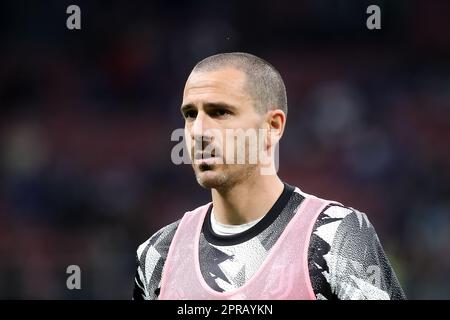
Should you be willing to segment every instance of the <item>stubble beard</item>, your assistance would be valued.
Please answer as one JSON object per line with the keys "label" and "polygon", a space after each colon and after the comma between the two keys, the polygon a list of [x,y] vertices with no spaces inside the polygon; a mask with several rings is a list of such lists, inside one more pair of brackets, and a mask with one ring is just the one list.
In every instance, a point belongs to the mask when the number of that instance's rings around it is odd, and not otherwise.
{"label": "stubble beard", "polygon": [[[203,188],[209,189],[213,188],[219,190],[226,190],[231,188],[235,185],[239,184],[246,181],[253,175],[259,172],[256,165],[235,165],[237,164],[229,165],[209,165],[203,164],[194,169],[197,181]],[[239,169],[230,170],[233,166],[240,166]]]}

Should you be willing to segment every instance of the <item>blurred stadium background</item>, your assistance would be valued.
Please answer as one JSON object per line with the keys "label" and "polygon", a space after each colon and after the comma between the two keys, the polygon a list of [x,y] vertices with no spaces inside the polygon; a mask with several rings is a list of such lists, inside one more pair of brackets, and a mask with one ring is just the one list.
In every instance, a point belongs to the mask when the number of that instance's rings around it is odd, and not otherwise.
{"label": "blurred stadium background", "polygon": [[[184,82],[193,64],[206,56],[223,51],[245,51],[261,56],[276,66],[284,77],[288,90],[289,114],[286,131],[280,147],[280,176],[309,193],[336,200],[366,212],[374,225],[409,299],[450,299],[450,147],[450,1],[381,1],[307,0],[288,4],[280,1],[248,3],[235,0],[218,4],[211,1],[37,1],[9,0],[0,5],[0,299],[131,299],[136,247],[161,227],[177,219],[186,211],[208,201],[210,193],[199,187],[189,166],[172,165],[170,133],[184,124],[179,110]],[[82,14],[82,31],[69,31],[66,27],[66,7],[71,4],[80,5]],[[382,30],[370,31],[366,28],[366,7],[371,4],[380,5],[382,12]],[[73,263],[82,269],[82,290],[66,289],[66,267]]]}

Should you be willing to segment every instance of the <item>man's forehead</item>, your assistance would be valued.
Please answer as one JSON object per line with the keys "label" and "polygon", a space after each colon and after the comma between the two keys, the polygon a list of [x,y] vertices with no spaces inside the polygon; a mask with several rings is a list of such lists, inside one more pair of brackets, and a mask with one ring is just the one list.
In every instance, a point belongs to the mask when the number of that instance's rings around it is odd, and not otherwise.
{"label": "man's forehead", "polygon": [[235,68],[228,67],[210,71],[193,71],[190,75],[186,83],[184,90],[184,95],[207,93],[232,93],[239,94],[243,93],[246,80],[246,76],[244,72]]}

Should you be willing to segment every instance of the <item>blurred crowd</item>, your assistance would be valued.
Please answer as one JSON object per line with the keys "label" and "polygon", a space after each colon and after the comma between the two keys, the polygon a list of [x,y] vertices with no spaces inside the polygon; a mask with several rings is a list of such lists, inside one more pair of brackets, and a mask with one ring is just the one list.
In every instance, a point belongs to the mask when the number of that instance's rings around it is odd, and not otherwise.
{"label": "blurred crowd", "polygon": [[[184,82],[194,64],[202,58],[218,52],[243,51],[255,54],[271,62],[281,73],[287,86],[289,110],[285,134],[280,145],[280,175],[283,180],[309,193],[337,201],[365,212],[374,226],[408,297],[412,299],[450,299],[450,150],[448,146],[450,135],[450,3],[443,1],[370,1],[300,1],[288,5],[278,1],[251,3],[231,1],[220,4],[203,1],[131,2],[114,0],[106,4],[78,1],[82,15],[82,30],[70,31],[66,27],[68,1],[1,1],[0,11],[0,299],[131,299],[137,246],[163,226],[180,218],[184,212],[209,201],[209,192],[198,186],[189,165],[173,165],[170,151],[176,143],[170,140],[171,131],[184,126],[179,109]],[[382,30],[369,31],[365,26],[367,5],[379,3],[382,11]],[[76,264],[81,268],[81,290],[68,290],[66,267]]]}

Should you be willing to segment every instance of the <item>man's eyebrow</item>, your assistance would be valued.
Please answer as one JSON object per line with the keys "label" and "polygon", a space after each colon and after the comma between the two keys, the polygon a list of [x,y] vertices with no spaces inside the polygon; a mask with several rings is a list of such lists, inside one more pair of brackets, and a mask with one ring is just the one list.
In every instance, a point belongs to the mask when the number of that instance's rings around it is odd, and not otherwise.
{"label": "man's eyebrow", "polygon": [[[238,108],[230,104],[223,102],[211,102],[203,104],[204,108],[210,109],[223,108],[228,109],[234,111],[238,109]],[[184,114],[187,110],[194,109],[197,107],[193,104],[191,103],[187,103],[189,104],[182,105],[180,109],[181,113]]]}
{"label": "man's eyebrow", "polygon": [[192,104],[190,103],[188,104],[182,105],[180,109],[181,113],[184,114],[184,112],[185,112],[190,109],[194,109],[196,107]]}
{"label": "man's eyebrow", "polygon": [[211,108],[209,109],[222,108],[229,109],[234,111],[237,110],[237,107],[234,106],[227,103],[221,102],[213,102],[209,103],[206,103],[204,104],[204,108]]}

